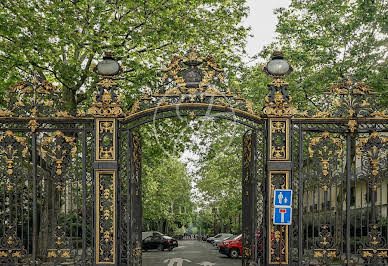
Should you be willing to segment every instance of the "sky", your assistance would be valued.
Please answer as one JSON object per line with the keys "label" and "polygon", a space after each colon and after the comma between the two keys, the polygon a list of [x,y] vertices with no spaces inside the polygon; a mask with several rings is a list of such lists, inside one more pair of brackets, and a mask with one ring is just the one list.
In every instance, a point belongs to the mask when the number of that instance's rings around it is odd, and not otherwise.
{"label": "sky", "polygon": [[251,26],[252,29],[251,34],[254,36],[248,39],[247,47],[247,51],[250,57],[254,55],[262,50],[264,46],[270,44],[274,39],[276,35],[275,30],[277,22],[277,18],[273,13],[274,9],[282,7],[287,7],[291,2],[291,0],[248,0],[248,5],[250,8],[250,12],[243,25],[247,26]]}

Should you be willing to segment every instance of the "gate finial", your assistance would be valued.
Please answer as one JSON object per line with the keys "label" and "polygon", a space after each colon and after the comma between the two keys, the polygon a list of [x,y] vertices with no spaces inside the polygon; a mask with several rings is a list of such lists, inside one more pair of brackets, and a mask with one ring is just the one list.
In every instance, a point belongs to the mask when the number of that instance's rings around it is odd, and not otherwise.
{"label": "gate finial", "polygon": [[114,82],[114,78],[122,72],[122,69],[118,62],[114,58],[112,52],[106,52],[104,57],[102,61],[98,63],[94,70],[99,76],[102,80],[97,83],[98,92],[95,96],[94,101],[91,107],[88,111],[89,115],[107,117],[105,116],[116,117],[122,115],[123,111],[120,104],[120,98],[117,92],[118,86],[116,82]]}
{"label": "gate finial", "polygon": [[270,92],[265,99],[266,103],[263,109],[263,113],[265,116],[276,117],[286,117],[293,116],[296,112],[295,107],[290,103],[292,99],[288,92],[288,83],[284,81],[284,77],[291,73],[293,69],[284,58],[280,51],[275,51],[271,59],[263,69],[266,74],[275,79],[270,83],[268,85]]}

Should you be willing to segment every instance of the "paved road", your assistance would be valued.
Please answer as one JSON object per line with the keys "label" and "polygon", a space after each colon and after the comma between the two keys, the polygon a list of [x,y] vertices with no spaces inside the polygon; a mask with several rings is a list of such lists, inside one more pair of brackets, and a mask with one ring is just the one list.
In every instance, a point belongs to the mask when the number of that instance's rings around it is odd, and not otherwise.
{"label": "paved road", "polygon": [[[196,266],[200,265],[207,266],[241,266],[241,259],[231,259],[226,256],[219,253],[218,250],[211,245],[207,243],[196,240],[178,240],[179,247],[170,252],[166,250],[164,251],[151,250],[149,251],[143,252],[143,266]],[[180,263],[176,261],[182,261]]]}

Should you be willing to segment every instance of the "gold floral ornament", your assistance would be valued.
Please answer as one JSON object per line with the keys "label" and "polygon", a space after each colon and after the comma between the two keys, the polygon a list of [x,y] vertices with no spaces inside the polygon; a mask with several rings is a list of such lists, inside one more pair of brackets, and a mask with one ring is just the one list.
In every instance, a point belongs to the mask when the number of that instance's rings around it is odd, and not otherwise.
{"label": "gold floral ornament", "polygon": [[122,115],[123,113],[120,102],[121,102],[120,96],[116,94],[116,90],[118,89],[117,84],[110,79],[105,79],[97,84],[99,91],[95,97],[94,96],[94,101],[91,107],[88,111],[89,115],[105,117],[108,116],[117,117]]}
{"label": "gold floral ornament", "polygon": [[71,254],[67,237],[63,226],[57,226],[55,228],[53,235],[50,236],[49,244],[49,248],[47,250],[47,258],[58,262],[71,258]]}
{"label": "gold floral ornament", "polygon": [[134,102],[128,115],[131,115],[147,109],[163,107],[170,105],[206,104],[210,106],[219,106],[233,108],[246,112],[250,114],[254,114],[253,106],[249,101],[241,97],[241,95],[236,95],[223,86],[224,76],[224,70],[216,62],[214,58],[210,56],[206,57],[200,57],[195,49],[191,48],[185,56],[174,56],[169,64],[162,70],[162,76],[161,81],[151,93],[144,93],[142,97]]}
{"label": "gold floral ornament", "polygon": [[53,136],[47,136],[43,138],[41,146],[41,150],[42,158],[47,160],[49,165],[52,166],[53,177],[57,184],[56,188],[59,192],[62,187],[62,183],[64,180],[64,174],[66,173],[67,169],[71,163],[71,159],[75,157],[77,149],[74,137],[66,136],[62,131],[56,131]]}
{"label": "gold floral ornament", "polygon": [[365,246],[361,249],[358,251],[362,254],[361,255],[365,261],[365,263],[373,263],[377,265],[382,265],[384,261],[388,258],[388,249],[387,249],[385,244],[385,240],[382,235],[382,228],[378,226],[380,225],[374,224],[370,224],[369,227],[368,236],[368,240]]}
{"label": "gold floral ornament", "polygon": [[313,163],[316,164],[315,167],[324,176],[320,180],[323,190],[326,191],[331,185],[333,181],[334,177],[333,173],[335,172],[333,168],[334,168],[338,161],[340,160],[343,153],[343,144],[341,139],[331,136],[329,132],[325,131],[320,136],[312,138],[309,144],[308,149],[309,154],[310,158],[316,157],[319,160],[314,160]]}
{"label": "gold floral ornament", "polygon": [[303,117],[326,118],[341,118],[348,119],[348,124],[349,131],[353,133],[357,130],[359,118],[388,118],[387,110],[384,111],[378,110],[379,105],[377,98],[377,93],[363,82],[358,82],[350,78],[346,78],[335,84],[325,92],[326,96],[324,102],[322,102],[323,110],[316,112],[306,111],[296,115]]}
{"label": "gold floral ornament", "polygon": [[24,248],[21,240],[17,235],[16,230],[16,226],[10,225],[6,226],[5,227],[5,233],[0,239],[0,263],[4,263],[4,265],[12,265],[19,264],[21,259],[25,258],[27,252]]}
{"label": "gold floral ornament", "polygon": [[[16,162],[20,161],[20,157],[24,158],[27,156],[28,148],[25,137],[17,136],[11,130],[7,130],[4,135],[0,135],[0,152],[4,159],[6,167],[6,173],[10,181],[16,181],[17,175],[15,171],[19,170],[14,168]],[[13,188],[12,184],[8,185],[8,190],[12,190]]]}
{"label": "gold floral ornament", "polygon": [[367,181],[369,186],[372,190],[376,191],[378,186],[386,176],[384,172],[384,161],[387,155],[385,151],[387,150],[388,146],[388,137],[381,135],[377,132],[372,132],[369,137],[359,138],[356,147],[356,151],[357,157],[361,159],[362,171],[361,176]]}
{"label": "gold floral ornament", "polygon": [[5,96],[6,108],[0,110],[0,117],[21,117],[32,118],[28,124],[32,132],[35,132],[39,124],[38,121],[40,117],[50,117],[67,118],[72,116],[66,111],[63,105],[62,94],[62,90],[42,78],[35,72],[30,80],[20,82],[14,85],[7,91]]}
{"label": "gold floral ornament", "polygon": [[[15,194],[15,190],[20,189],[24,186],[25,178],[23,178],[24,174],[21,170],[23,169],[20,164],[24,161],[28,154],[28,145],[25,137],[18,136],[10,130],[8,130],[0,135],[0,159],[3,166],[2,171],[3,175],[2,178],[4,186],[7,190],[4,195],[5,199],[11,200],[13,194]],[[20,263],[19,260],[24,258],[27,252],[24,248],[21,240],[17,235],[17,227],[15,218],[12,218],[12,208],[10,207],[7,212],[6,208],[2,219],[4,227],[3,233],[0,237],[0,263],[7,265],[14,265]]]}
{"label": "gold floral ornament", "polygon": [[318,259],[319,263],[325,264],[329,261],[337,257],[338,251],[337,251],[335,242],[330,230],[330,226],[325,224],[320,227],[319,233],[319,237],[316,242],[315,240],[314,247],[314,258]]}
{"label": "gold floral ornament", "polygon": [[289,117],[293,116],[296,112],[296,108],[291,104],[292,98],[287,92],[288,88],[288,83],[284,81],[284,77],[291,73],[293,69],[288,64],[284,59],[281,52],[274,52],[271,61],[264,67],[264,71],[266,74],[274,79],[268,86],[270,92],[265,98],[265,104],[262,112],[264,116],[273,117]]}

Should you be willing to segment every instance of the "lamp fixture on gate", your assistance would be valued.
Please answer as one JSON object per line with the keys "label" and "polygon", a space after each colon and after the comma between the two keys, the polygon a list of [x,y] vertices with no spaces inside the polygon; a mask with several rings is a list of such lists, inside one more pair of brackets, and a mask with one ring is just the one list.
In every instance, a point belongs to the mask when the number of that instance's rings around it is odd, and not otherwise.
{"label": "lamp fixture on gate", "polygon": [[263,111],[264,116],[273,117],[288,117],[293,116],[296,112],[295,107],[290,103],[292,98],[287,92],[288,88],[288,83],[284,81],[284,77],[291,73],[293,69],[284,58],[281,52],[275,51],[271,59],[263,69],[266,74],[274,79],[268,86],[270,93],[266,96],[265,100],[266,102]]}
{"label": "lamp fixture on gate", "polygon": [[287,61],[285,61],[283,56],[281,52],[276,50],[273,54],[271,59],[264,68],[265,73],[270,76],[277,78],[281,78],[289,74],[293,71],[293,68],[289,65]]}
{"label": "lamp fixture on gate", "polygon": [[104,117],[108,116],[115,117],[121,116],[123,113],[120,103],[120,98],[117,92],[118,88],[117,83],[113,80],[115,76],[119,75],[122,71],[120,64],[115,60],[111,52],[106,52],[104,57],[102,61],[98,63],[94,69],[95,73],[99,75],[103,79],[97,83],[98,90],[96,94],[92,105],[88,112],[91,115],[98,117]]}
{"label": "lamp fixture on gate", "polygon": [[122,69],[119,63],[114,59],[113,54],[112,52],[105,52],[105,54],[102,61],[98,63],[94,70],[98,75],[105,76],[113,76],[117,75],[121,73]]}

